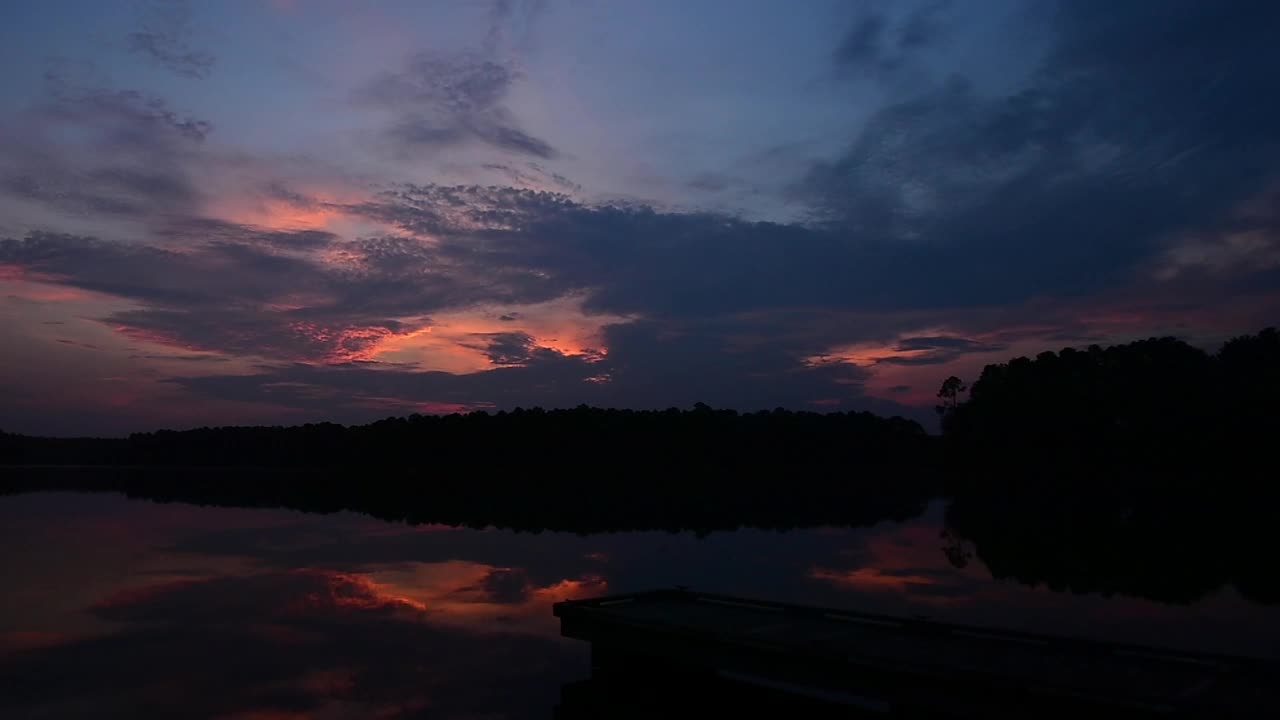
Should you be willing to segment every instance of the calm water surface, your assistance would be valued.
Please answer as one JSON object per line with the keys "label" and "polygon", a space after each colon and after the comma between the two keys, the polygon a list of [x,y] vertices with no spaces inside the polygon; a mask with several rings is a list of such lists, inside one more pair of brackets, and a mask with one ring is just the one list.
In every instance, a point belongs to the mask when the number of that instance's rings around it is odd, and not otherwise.
{"label": "calm water surface", "polygon": [[1022,629],[1224,652],[1280,657],[1280,607],[1249,604],[1229,588],[1190,606],[1164,605],[1136,599],[1073,595],[993,580],[979,561],[955,570],[942,552],[940,503],[915,520],[854,530],[743,531],[714,534],[625,533],[584,537],[390,524],[359,515],[165,505],[104,494],[41,493],[0,498],[0,715],[7,718],[177,716],[232,718],[548,718],[564,684],[588,676],[587,646],[560,638],[550,604],[563,599],[682,585],[710,591]]}

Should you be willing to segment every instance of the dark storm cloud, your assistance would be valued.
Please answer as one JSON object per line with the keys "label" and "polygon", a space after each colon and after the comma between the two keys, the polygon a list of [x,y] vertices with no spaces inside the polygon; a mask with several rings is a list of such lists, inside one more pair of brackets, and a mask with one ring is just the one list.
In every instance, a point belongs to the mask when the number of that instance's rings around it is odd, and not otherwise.
{"label": "dark storm cloud", "polygon": [[436,261],[452,268],[472,267],[502,281],[489,283],[489,291],[504,290],[510,299],[531,302],[575,291],[589,291],[587,309],[621,314],[640,313],[653,317],[696,318],[766,309],[811,307],[903,308],[976,301],[992,291],[948,270],[962,252],[898,242],[884,234],[749,221],[708,213],[669,213],[642,206],[585,205],[559,194],[509,188],[407,186],[351,210],[411,232],[441,238],[430,251]]}
{"label": "dark storm cloud", "polygon": [[[103,318],[103,322],[125,334],[193,350],[288,359],[344,358],[359,352],[384,335],[402,330],[397,320],[362,314],[342,307],[343,292],[368,287],[364,282],[345,282],[343,277],[304,258],[273,253],[270,244],[248,244],[217,240],[171,249],[72,236],[35,233],[24,239],[0,239],[0,262],[15,264],[82,289],[109,294],[138,302],[144,307],[117,312]],[[297,308],[295,297],[312,297],[319,307]]]}
{"label": "dark storm cloud", "polygon": [[205,78],[211,73],[216,61],[213,54],[192,47],[191,9],[185,0],[153,0],[143,7],[142,29],[129,34],[127,39],[130,52],[140,55],[180,76],[195,79]]}
{"label": "dark storm cloud", "polygon": [[23,239],[0,239],[0,263],[15,265],[71,286],[136,301],[145,307],[111,314],[104,321],[122,331],[187,348],[295,360],[348,358],[385,336],[406,330],[395,318],[484,301],[539,300],[557,296],[539,282],[521,283],[530,274],[521,268],[510,272],[452,261],[421,242],[407,238],[374,238],[342,243],[338,263],[325,263],[295,252],[329,246],[333,238],[325,233],[265,231],[218,221],[188,219],[163,231],[170,244],[163,247],[36,232]]}
{"label": "dark storm cloud", "polygon": [[534,356],[538,349],[533,337],[525,333],[520,332],[483,334],[474,336],[482,342],[483,350],[492,364],[501,366],[522,365],[530,361]]}
{"label": "dark storm cloud", "polygon": [[986,97],[963,78],[953,78],[928,94],[894,104],[877,113],[842,157],[813,168],[805,187],[826,220],[848,232],[888,238],[921,249],[927,260],[907,282],[945,286],[952,302],[1009,302],[1034,293],[1092,293],[1131,278],[1174,232],[1222,223],[1233,209],[1278,180],[1280,103],[1268,89],[1280,83],[1280,52],[1272,39],[1280,14],[1275,4],[1179,2],[1063,3],[1055,7],[1056,44],[1027,87],[1007,97]]}
{"label": "dark storm cloud", "polygon": [[439,246],[409,237],[390,236],[356,240],[343,244],[341,256],[347,263],[330,269],[345,308],[355,312],[408,315],[487,302],[505,304],[533,303],[560,297],[566,286],[526,265],[489,263],[490,254],[459,239]]}
{"label": "dark storm cloud", "polygon": [[452,55],[424,52],[412,57],[404,71],[383,73],[356,93],[356,103],[391,112],[393,119],[385,134],[399,147],[408,150],[429,149],[474,142],[512,153],[548,159],[558,154],[548,143],[520,129],[516,117],[502,102],[520,75],[510,64],[471,55]]}
{"label": "dark storm cloud", "polygon": [[[791,303],[828,303],[850,289],[847,274],[857,250],[833,235],[791,226],[749,223],[722,216],[660,213],[647,208],[581,205],[561,195],[508,188],[452,188],[409,186],[356,210],[409,231],[444,238],[432,253],[453,267],[471,265],[499,274],[507,282],[494,284],[513,298],[535,301],[586,288],[592,291],[587,305],[601,311],[691,317]],[[804,285],[793,282],[795,277],[808,278]]]}
{"label": "dark storm cloud", "polygon": [[0,239],[0,260],[63,279],[68,285],[156,305],[211,310],[239,303],[267,303],[285,293],[323,289],[325,277],[305,260],[272,254],[260,248],[231,243],[212,243],[189,249],[173,249],[46,233],[33,233],[25,239]]}
{"label": "dark storm cloud", "polygon": [[393,320],[370,321],[333,316],[322,322],[307,321],[295,313],[247,308],[184,310],[152,309],[122,311],[108,316],[105,321],[128,335],[192,350],[209,351],[244,356],[306,360],[343,359],[357,355],[369,348],[384,336],[401,331],[401,323]]}

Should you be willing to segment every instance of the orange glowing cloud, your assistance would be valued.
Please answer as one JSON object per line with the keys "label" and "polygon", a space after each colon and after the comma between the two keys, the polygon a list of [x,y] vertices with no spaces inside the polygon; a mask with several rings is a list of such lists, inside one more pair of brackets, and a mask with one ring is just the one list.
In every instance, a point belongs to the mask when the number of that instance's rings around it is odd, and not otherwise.
{"label": "orange glowing cloud", "polygon": [[938,526],[930,522],[916,521],[899,527],[894,533],[872,535],[852,553],[858,558],[857,568],[813,567],[808,574],[810,578],[859,592],[902,593],[933,604],[946,604],[959,599],[953,589],[966,577],[981,577],[983,570],[977,562],[964,569],[956,569],[947,560],[942,548]]}
{"label": "orange glowing cloud", "polygon": [[173,348],[191,352],[203,352],[205,348],[179,340],[175,334],[154,330],[125,325],[114,325],[110,328],[115,332],[131,340],[167,348]]}
{"label": "orange glowing cloud", "polygon": [[459,403],[455,402],[420,401],[408,400],[396,397],[374,396],[361,396],[353,399],[352,405],[358,407],[386,410],[390,412],[409,412],[427,414],[439,414],[443,415],[493,409],[495,405],[490,402]]}
{"label": "orange glowing cloud", "polygon": [[426,612],[428,606],[414,599],[398,594],[389,586],[373,581],[369,577],[354,573],[316,572],[324,581],[324,589],[309,593],[295,600],[289,607],[291,614],[309,614],[315,611],[327,611],[332,609],[365,610],[403,610]]}
{"label": "orange glowing cloud", "polygon": [[51,285],[40,283],[26,283],[28,289],[10,294],[28,300],[46,302],[65,302],[90,300],[94,297],[93,293],[66,286]]}
{"label": "orange glowing cloud", "polygon": [[810,577],[841,585],[847,585],[859,590],[886,590],[902,592],[907,591],[913,586],[925,586],[937,584],[935,579],[916,574],[889,572],[869,567],[852,570],[835,570],[824,568],[815,568],[810,571]]}
{"label": "orange glowing cloud", "polygon": [[608,583],[603,577],[595,575],[590,575],[575,579],[564,579],[548,586],[534,589],[531,595],[542,605],[568,600],[584,598],[604,594],[608,588]]}
{"label": "orange glowing cloud", "polygon": [[303,186],[296,195],[288,196],[253,194],[227,194],[208,209],[210,216],[232,223],[275,231],[326,231],[345,236],[354,236],[364,233],[391,230],[388,226],[351,213],[348,207],[370,200],[367,194],[349,189]]}
{"label": "orange glowing cloud", "polygon": [[[150,585],[119,590],[94,606],[94,612],[105,618],[127,620],[171,612],[182,618],[218,618],[230,613],[253,612],[266,621],[285,619],[341,615],[363,612],[403,612],[419,616],[428,610],[423,603],[363,574],[313,569],[299,569],[287,573],[228,577],[217,580],[183,578]],[[223,584],[218,593],[210,589],[210,582]]]}
{"label": "orange glowing cloud", "polygon": [[834,348],[820,355],[806,358],[806,365],[815,366],[832,363],[844,363],[864,367],[872,367],[883,362],[917,359],[928,354],[928,350],[923,349],[907,350],[899,350],[896,342],[887,343],[881,342],[863,342]]}
{"label": "orange glowing cloud", "polygon": [[567,356],[577,356],[592,359],[602,357],[609,352],[603,341],[604,329],[608,325],[629,322],[631,318],[614,315],[589,315],[583,309],[584,297],[571,295],[542,303],[519,306],[483,306],[434,315],[429,325],[409,332],[386,335],[373,344],[362,359],[412,363],[424,369],[463,374],[492,369],[495,365],[486,352],[485,338],[507,333],[523,333],[529,336],[534,346],[552,350]]}
{"label": "orange glowing cloud", "polygon": [[[865,369],[869,375],[862,386],[868,395],[908,405],[927,406],[937,403],[936,393],[943,379],[953,374],[972,383],[987,364],[1004,362],[1019,355],[1033,356],[1045,349],[1046,338],[1060,337],[1065,330],[1062,324],[1044,322],[1001,325],[995,330],[965,333],[944,327],[924,327],[899,333],[887,340],[867,341],[836,346],[820,354],[804,358],[810,368],[835,363],[849,364]],[[1153,326],[1153,314],[1140,308],[1118,309],[1081,308],[1076,311],[1072,326],[1077,332],[1084,328],[1092,336],[1125,338],[1129,334]]]}
{"label": "orange glowing cloud", "polygon": [[[870,372],[863,388],[868,395],[908,405],[929,405],[934,401],[937,387],[947,375],[956,374],[973,379],[973,374],[985,364],[1005,359],[1009,350],[992,335],[977,334],[968,336],[943,328],[924,328],[900,334],[888,341],[869,341],[837,346],[821,354],[807,357],[804,362],[811,367],[835,363],[852,364]],[[968,344],[962,353],[947,350],[945,343]],[[934,345],[913,343],[913,339],[929,339]]]}
{"label": "orange glowing cloud", "polygon": [[329,349],[322,358],[324,362],[341,363],[371,359],[377,345],[386,338],[402,334],[382,326],[357,326],[331,327],[316,323],[298,321],[289,323],[288,328],[296,334],[307,338],[320,346],[327,346]]}
{"label": "orange glowing cloud", "polygon": [[557,627],[550,612],[550,605],[558,601],[604,594],[608,587],[607,581],[599,575],[589,574],[574,578],[566,578],[544,585],[533,584],[521,568],[506,568],[466,561],[450,561],[437,563],[423,563],[370,573],[380,586],[399,596],[413,600],[428,608],[432,622],[463,626],[473,631],[506,631],[519,630],[533,634],[556,635]]}
{"label": "orange glowing cloud", "polygon": [[62,284],[60,284],[61,277],[45,273],[33,272],[20,266],[9,264],[0,264],[0,282],[3,286],[4,295],[37,302],[63,302],[88,301],[106,297],[99,294]]}

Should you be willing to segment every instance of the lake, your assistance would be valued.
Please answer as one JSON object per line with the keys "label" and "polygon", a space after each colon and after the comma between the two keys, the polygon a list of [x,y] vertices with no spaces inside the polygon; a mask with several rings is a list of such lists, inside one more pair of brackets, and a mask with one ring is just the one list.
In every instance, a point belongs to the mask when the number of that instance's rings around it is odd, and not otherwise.
{"label": "lake", "polygon": [[1253,604],[1227,585],[1188,605],[1164,604],[1136,598],[1073,594],[993,579],[979,557],[958,569],[943,551],[941,500],[910,521],[854,528],[688,533],[636,532],[582,536],[389,523],[353,513],[309,514],[296,511],[161,504],[105,493],[40,492],[0,497],[0,714],[7,718],[177,716],[232,718],[550,718],[562,685],[589,675],[588,646],[560,638],[550,605],[559,600],[683,585],[708,591],[1058,634],[1280,658],[1280,605]]}

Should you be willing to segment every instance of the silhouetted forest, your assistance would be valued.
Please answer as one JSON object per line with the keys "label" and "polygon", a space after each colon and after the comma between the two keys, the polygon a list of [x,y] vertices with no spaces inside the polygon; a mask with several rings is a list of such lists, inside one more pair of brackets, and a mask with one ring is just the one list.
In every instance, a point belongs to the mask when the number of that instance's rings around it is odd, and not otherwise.
{"label": "silhouetted forest", "polygon": [[921,466],[933,443],[917,422],[862,413],[822,414],[779,410],[745,414],[698,405],[691,410],[637,411],[588,408],[392,418],[361,426],[236,427],[136,434],[121,440],[31,438],[9,435],[0,438],[0,458],[29,467],[9,469],[3,487],[13,491],[55,488],[117,490],[155,499],[231,505],[285,506],[318,511],[355,510],[394,520],[586,532],[649,528],[712,530],[742,526],[848,525],[918,514],[938,489],[938,478]]}
{"label": "silhouetted forest", "polygon": [[998,577],[1078,592],[1118,593],[1169,602],[1192,602],[1228,583],[1258,602],[1280,602],[1280,580],[1273,571],[1280,511],[1276,445],[1280,407],[1280,332],[1269,330],[1228,341],[1214,356],[1172,338],[1152,339],[1112,347],[1065,350],[988,366],[972,387],[968,402],[943,408],[948,531],[954,543],[948,552],[958,564],[974,554]]}
{"label": "silhouetted forest", "polygon": [[1271,327],[1259,333],[1232,339],[1213,355],[1174,338],[1157,338],[1104,348],[1069,349],[987,366],[972,387],[967,401],[943,409],[943,432],[954,464],[984,473],[998,467],[1075,466],[1104,463],[1148,471],[1159,469],[1182,472],[1190,465],[1212,472],[1264,470],[1257,461],[1275,462],[1268,446],[1278,428],[1277,413],[1280,408],[1280,333]]}

